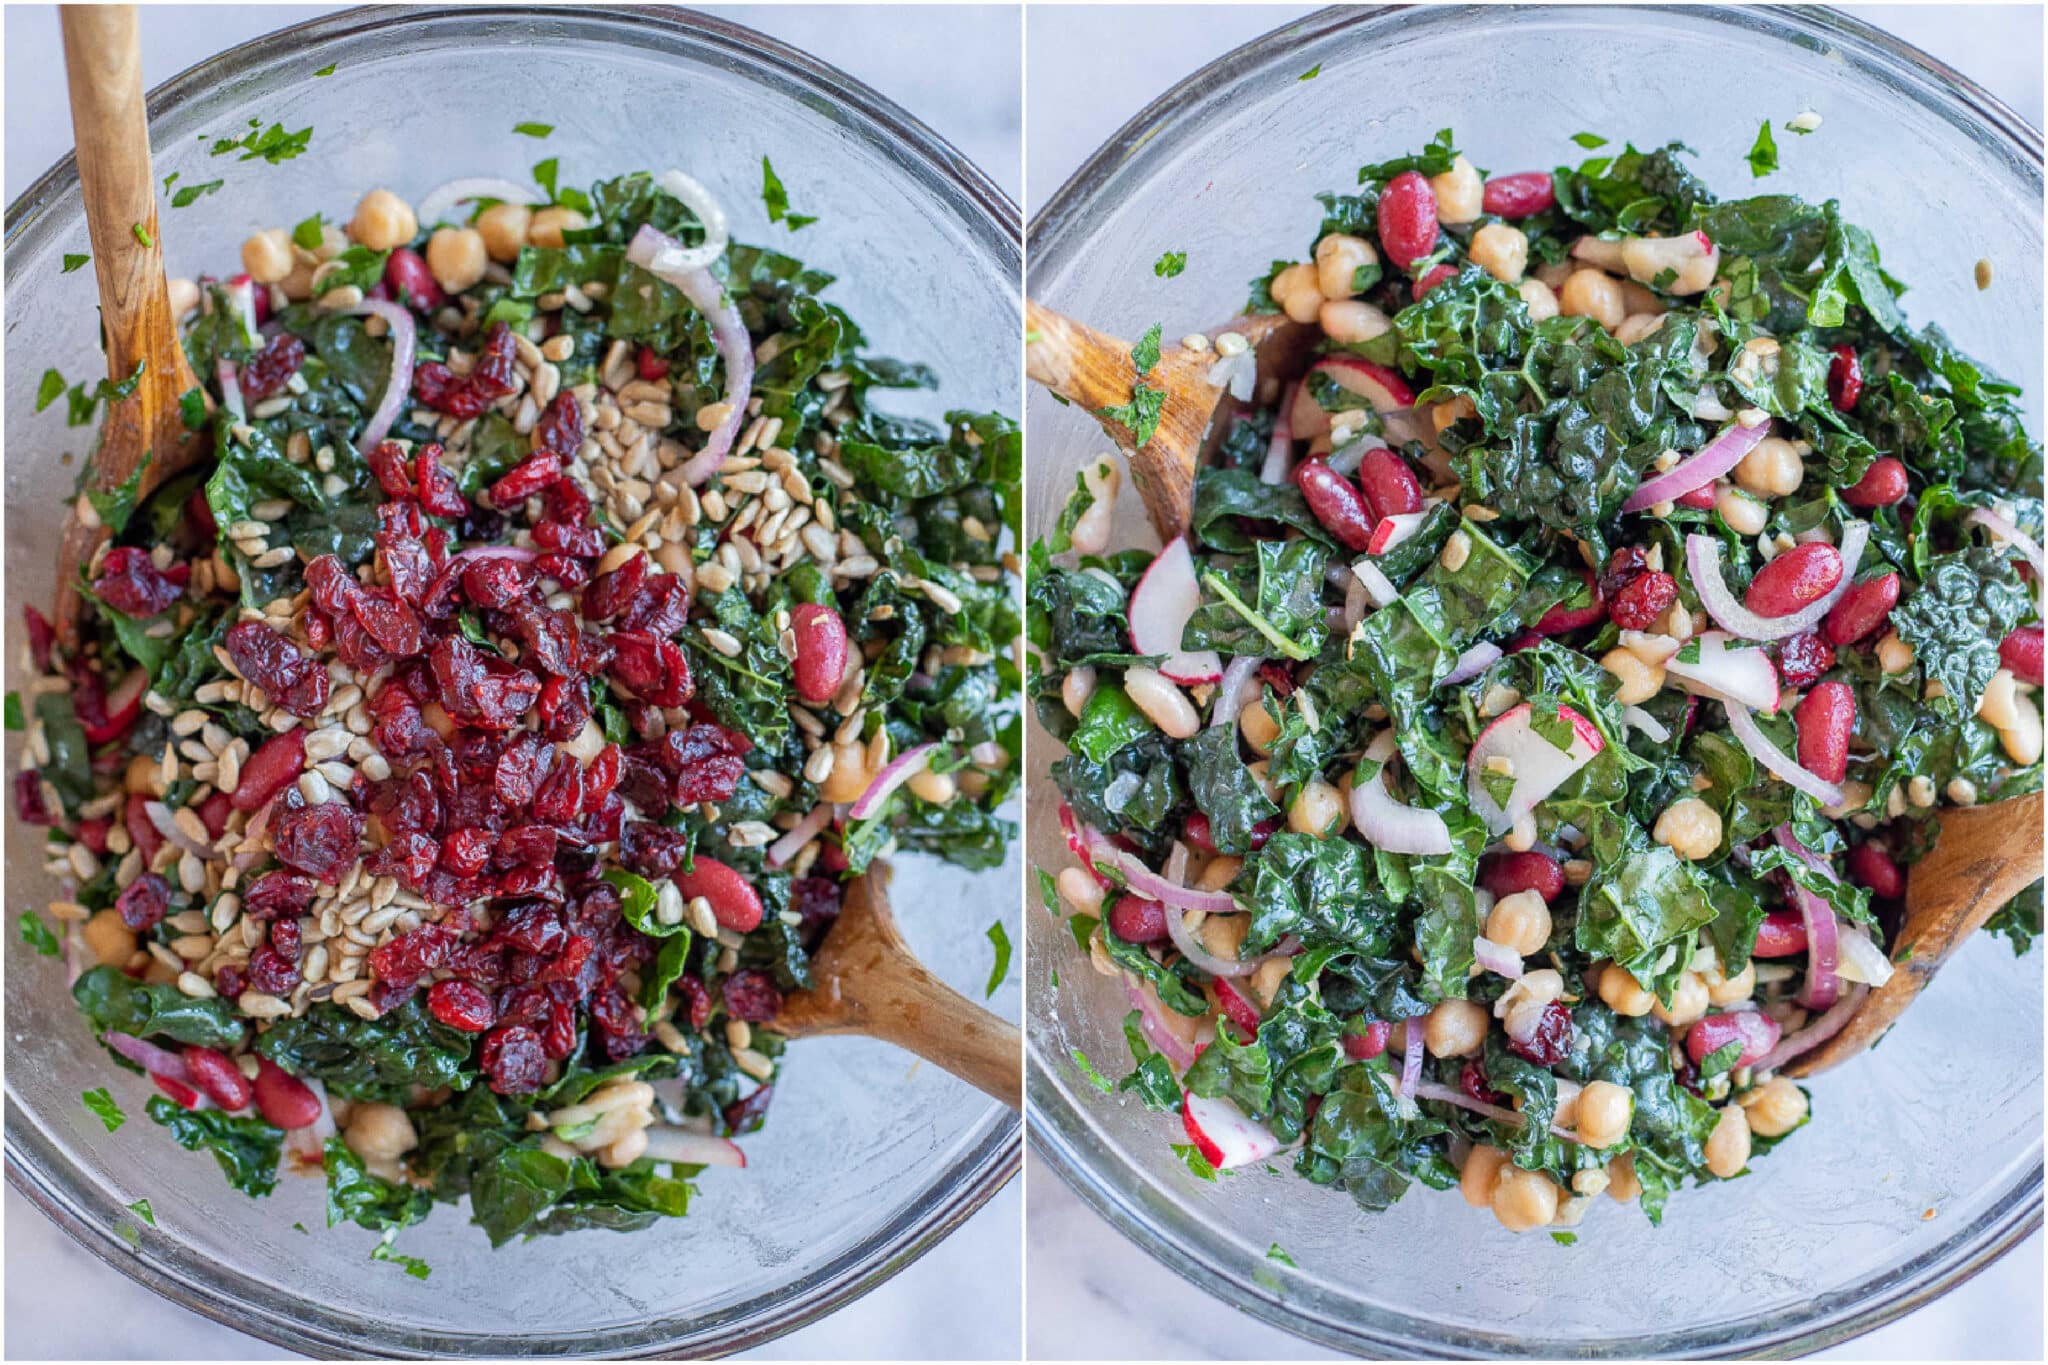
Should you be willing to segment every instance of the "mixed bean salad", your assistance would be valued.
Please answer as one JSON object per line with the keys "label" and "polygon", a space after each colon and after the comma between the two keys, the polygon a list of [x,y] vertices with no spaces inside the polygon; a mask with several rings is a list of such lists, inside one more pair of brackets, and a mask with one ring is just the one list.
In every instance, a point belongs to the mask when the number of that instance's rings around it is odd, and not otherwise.
{"label": "mixed bean salad", "polygon": [[[1606,154],[1554,172],[1483,175],[1444,132],[1420,153],[1361,170],[1357,192],[1325,194],[1310,260],[1278,263],[1254,282],[1251,308],[1314,330],[1304,369],[1263,379],[1241,331],[1188,337],[1232,395],[1219,455],[1198,472],[1190,527],[1159,552],[1110,549],[1116,463],[1092,464],[1026,575],[1036,717],[1067,749],[1052,766],[1075,864],[1040,880],[1098,970],[1123,982],[1133,1068],[1116,1083],[1077,1053],[1087,1079],[1179,1116],[1196,1175],[1277,1161],[1382,1210],[1414,1183],[1460,1191],[1512,1231],[1575,1226],[1602,1193],[1657,1219],[1686,1179],[1730,1179],[1810,1118],[1809,1095],[1781,1069],[1837,1032],[1869,990],[1887,980],[1907,867],[1931,846],[1937,810],[2038,791],[2042,781],[2041,451],[2021,427],[2016,388],[1905,317],[1871,236],[1825,205],[1777,194],[1717,201],[1673,147]],[[2022,952],[2041,930],[2038,883],[1992,922]],[[1111,415],[1143,442],[1145,376],[1158,358],[1159,328],[1133,351],[1140,395]]]}
{"label": "mixed bean salad", "polygon": [[[462,1196],[492,1242],[587,1227],[633,1230],[685,1212],[700,1167],[745,1165],[737,1139],[763,1123],[784,1049],[773,1023],[840,907],[843,883],[897,849],[993,868],[1015,831],[994,813],[1014,788],[1021,727],[1014,578],[1021,440],[1001,415],[951,412],[944,429],[870,408],[873,390],[934,387],[927,367],[871,356],[854,320],[823,297],[832,278],[778,252],[729,241],[724,211],[698,183],[674,170],[546,191],[494,179],[455,182],[415,206],[376,188],[342,225],[317,216],[249,238],[236,275],[171,283],[200,390],[187,396],[187,421],[210,430],[212,458],[155,492],[80,493],[75,514],[111,533],[82,575],[91,610],[75,649],[31,606],[26,637],[38,678],[16,702],[27,732],[15,814],[48,829],[49,867],[67,889],[23,934],[70,963],[75,1003],[118,1064],[153,1081],[147,1116],[259,1196],[294,1162],[326,1174],[329,1216],[391,1235]],[[89,1077],[86,1103],[113,1129],[127,1114]]]}

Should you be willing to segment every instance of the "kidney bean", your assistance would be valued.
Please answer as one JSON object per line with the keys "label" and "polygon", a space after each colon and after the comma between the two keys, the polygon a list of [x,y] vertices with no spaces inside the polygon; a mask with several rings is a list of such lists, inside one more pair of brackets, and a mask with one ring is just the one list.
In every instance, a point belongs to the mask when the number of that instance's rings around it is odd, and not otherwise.
{"label": "kidney bean", "polygon": [[1110,909],[1109,922],[1112,932],[1125,942],[1142,945],[1165,941],[1169,936],[1165,909],[1160,902],[1128,894],[1118,898]]}
{"label": "kidney bean", "polygon": [[1853,846],[1845,856],[1845,867],[1851,879],[1868,888],[1877,896],[1884,899],[1898,899],[1905,894],[1906,880],[1904,872],[1884,848],[1872,841]]}
{"label": "kidney bean", "polygon": [[1895,572],[1888,573],[1853,584],[1830,610],[1823,623],[1823,633],[1832,645],[1845,646],[1868,637],[1883,625],[1900,596],[1900,576]]}
{"label": "kidney bean", "polygon": [[288,1130],[311,1126],[321,1116],[321,1102],[310,1088],[266,1058],[258,1058],[259,1072],[253,1084],[254,1101],[258,1110],[268,1122]]}
{"label": "kidney bean", "polygon": [[1405,271],[1414,262],[1429,254],[1436,244],[1439,233],[1436,197],[1428,181],[1416,171],[1410,170],[1394,177],[1381,193],[1378,206],[1377,229],[1383,251],[1396,268]]}
{"label": "kidney bean", "polygon": [[798,694],[806,703],[821,704],[831,701],[840,687],[847,661],[848,639],[843,620],[831,607],[813,603],[800,603],[791,610],[791,627],[795,640],[794,677]]}
{"label": "kidney bean", "polygon": [[1681,495],[1675,499],[1676,505],[1696,510],[1713,510],[1716,504],[1713,484],[1707,484]]}
{"label": "kidney bean", "polygon": [[1782,1031],[1778,1021],[1759,1011],[1742,1011],[1731,1013],[1708,1015],[1695,1022],[1687,1032],[1685,1043],[1687,1053],[1696,1067],[1708,1057],[1731,1043],[1740,1042],[1741,1051],[1735,1064],[1739,1066],[1753,1065],[1778,1044]]}
{"label": "kidney bean", "polygon": [[254,1086],[230,1058],[218,1050],[198,1045],[190,1045],[183,1054],[188,1069],[199,1088],[224,1110],[238,1110],[250,1104]]}
{"label": "kidney bean", "polygon": [[1873,508],[1893,505],[1902,500],[1908,491],[1906,467],[1896,458],[1887,456],[1875,459],[1857,483],[1843,490],[1841,496],[1850,505],[1862,508]]}
{"label": "kidney bean", "polygon": [[1219,852],[1213,844],[1209,818],[1202,811],[1194,811],[1187,816],[1184,825],[1184,836],[1187,842],[1198,851],[1212,856]]}
{"label": "kidney bean", "polygon": [[1745,604],[1749,610],[1761,616],[1773,618],[1789,615],[1827,594],[1841,579],[1844,569],[1840,552],[1832,545],[1818,541],[1794,547],[1763,566],[1752,580],[1745,595]]}
{"label": "kidney bean", "polygon": [[2002,662],[2020,682],[2038,686],[2043,684],[2043,625],[2037,624],[2014,629],[2000,644],[1999,651]]}
{"label": "kidney bean", "polygon": [[1316,519],[1346,547],[1354,551],[1363,551],[1368,548],[1377,519],[1369,506],[1367,497],[1318,457],[1302,461],[1295,469],[1295,480]]}
{"label": "kidney bean", "polygon": [[1760,924],[1751,955],[1755,958],[1780,958],[1806,951],[1807,939],[1804,918],[1798,911],[1781,910],[1768,913]]}
{"label": "kidney bean", "polygon": [[1547,854],[1532,851],[1489,854],[1481,860],[1479,871],[1481,885],[1498,899],[1527,890],[1537,891],[1546,903],[1553,902],[1563,889],[1563,875],[1561,865]]}
{"label": "kidney bean", "polygon": [[1803,697],[1793,713],[1798,736],[1797,751],[1799,765],[1828,782],[1840,782],[1845,776],[1849,741],[1857,716],[1855,695],[1845,683],[1831,681],[1818,684]]}
{"label": "kidney bean", "polygon": [[1591,603],[1583,607],[1572,607],[1562,604],[1550,608],[1533,627],[1534,633],[1540,636],[1555,636],[1596,624],[1606,618],[1606,607],[1595,575],[1589,570],[1582,570],[1582,576],[1591,594]]}
{"label": "kidney bean", "polygon": [[1383,517],[1421,512],[1424,506],[1423,490],[1417,477],[1402,457],[1391,449],[1382,447],[1366,451],[1358,469],[1358,481],[1375,523]]}
{"label": "kidney bean", "polygon": [[761,924],[763,909],[758,893],[739,872],[728,865],[700,854],[695,857],[692,871],[678,874],[670,878],[686,901],[701,896],[708,901],[719,924],[738,933],[750,932]]}
{"label": "kidney bean", "polygon": [[234,808],[245,812],[257,810],[286,786],[296,781],[305,767],[305,730],[295,727],[266,739],[242,766],[240,780],[230,799]]}
{"label": "kidney bean", "polygon": [[1412,299],[1418,302],[1439,285],[1455,278],[1458,272],[1455,267],[1448,264],[1440,264],[1433,267],[1412,285]]}
{"label": "kidney bean", "polygon": [[1347,1056],[1354,1060],[1367,1060],[1381,1055],[1386,1049],[1391,1032],[1391,1024],[1386,1021],[1374,1021],[1365,1024],[1363,1034],[1346,1034],[1342,1042]]}
{"label": "kidney bean", "polygon": [[383,279],[396,297],[409,303],[415,311],[429,312],[444,305],[447,300],[423,257],[409,247],[399,247],[388,257]]}
{"label": "kidney bean", "polygon": [[1482,207],[1484,212],[1505,219],[1517,219],[1534,215],[1553,207],[1556,201],[1552,176],[1549,172],[1534,171],[1494,177],[1486,181],[1483,192]]}
{"label": "kidney bean", "polygon": [[1834,347],[1827,380],[1827,387],[1831,403],[1840,411],[1847,412],[1855,407],[1863,389],[1864,383],[1860,360],[1852,346],[1845,343]]}

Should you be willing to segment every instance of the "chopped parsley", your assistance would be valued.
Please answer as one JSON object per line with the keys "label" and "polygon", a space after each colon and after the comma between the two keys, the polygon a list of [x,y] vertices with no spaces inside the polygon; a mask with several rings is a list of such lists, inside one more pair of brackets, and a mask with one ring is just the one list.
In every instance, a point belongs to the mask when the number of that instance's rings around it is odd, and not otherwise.
{"label": "chopped parsley", "polygon": [[315,77],[325,77],[333,75],[338,67],[338,63],[331,63],[324,67],[319,69],[314,72]]}
{"label": "chopped parsley", "polygon": [[1168,251],[1160,256],[1154,266],[1155,275],[1164,278],[1173,278],[1179,276],[1186,269],[1187,255],[1186,251]]}
{"label": "chopped parsley", "polygon": [[62,269],[61,273],[68,274],[73,273],[87,265],[91,259],[89,254],[65,253],[63,257]]}
{"label": "chopped parsley", "polygon": [[4,705],[4,729],[11,731],[21,731],[25,729],[25,718],[21,697],[18,691],[10,690],[5,694]]}
{"label": "chopped parsley", "polygon": [[323,231],[324,221],[323,215],[316,212],[296,225],[291,235],[294,244],[308,251],[316,251],[323,245],[324,237]]}
{"label": "chopped parsley", "polygon": [[1217,1169],[1193,1143],[1172,1143],[1169,1148],[1186,1166],[1191,1173],[1202,1180],[1214,1182],[1219,1178]]}
{"label": "chopped parsley", "polygon": [[1572,135],[1571,141],[1583,149],[1592,150],[1606,146],[1609,140],[1604,137],[1590,132],[1583,131]]}
{"label": "chopped parsley", "polygon": [[48,368],[44,373],[38,387],[35,405],[35,411],[39,413],[44,410],[65,393],[67,385],[61,373],[54,368]]}
{"label": "chopped parsley", "polygon": [[157,1226],[155,1217],[151,1203],[147,1198],[140,1198],[126,1205],[129,1210],[151,1227]]}
{"label": "chopped parsley", "polygon": [[1316,78],[1320,73],[1321,67],[1319,63],[1297,77],[1297,82],[1305,82]]}
{"label": "chopped parsley", "polygon": [[1746,157],[1754,178],[1763,178],[1778,169],[1778,152],[1769,118],[1761,123],[1755,142]]}
{"label": "chopped parsley", "polygon": [[172,196],[171,205],[174,209],[187,207],[202,197],[217,191],[222,187],[225,181],[218,179],[212,181],[180,187]]}
{"label": "chopped parsley", "polygon": [[551,135],[554,130],[554,125],[536,122],[522,122],[514,126],[513,133],[538,139],[543,139]]}
{"label": "chopped parsley", "polygon": [[132,235],[143,247],[155,247],[155,242],[152,236],[141,223],[136,223],[131,226]]}
{"label": "chopped parsley", "polygon": [[984,998],[992,996],[1006,978],[1012,955],[1012,947],[1003,923],[997,921],[989,926],[986,935],[994,949],[994,961]]}
{"label": "chopped parsley", "polygon": [[[251,131],[241,136],[219,136],[212,141],[209,154],[218,157],[239,151],[241,161],[262,160],[271,165],[277,165],[293,159],[308,149],[313,130],[310,126],[293,132],[287,131],[281,123],[274,122],[266,129],[259,119],[252,118],[247,122]],[[332,67],[316,74],[330,74]]]}
{"label": "chopped parsley", "polygon": [[1295,1260],[1275,1241],[1269,1248],[1266,1254],[1267,1259],[1275,1261],[1291,1267],[1296,1267]]}
{"label": "chopped parsley", "polygon": [[83,1092],[81,1099],[84,1107],[101,1121],[108,1133],[115,1132],[127,1122],[127,1116],[106,1088],[102,1087]]}
{"label": "chopped parsley", "polygon": [[20,935],[41,956],[55,957],[61,954],[61,944],[55,932],[46,925],[34,910],[24,910],[20,918]]}
{"label": "chopped parsley", "polygon": [[1104,1094],[1112,1093],[1114,1088],[1112,1083],[1079,1048],[1075,1048],[1071,1054],[1076,1065],[1087,1080]]}
{"label": "chopped parsley", "polygon": [[818,221],[815,216],[791,212],[785,187],[773,168],[769,158],[765,154],[762,159],[763,182],[762,197],[770,222],[785,222],[792,232]]}
{"label": "chopped parsley", "polygon": [[1123,425],[1131,434],[1134,449],[1145,446],[1156,434],[1166,393],[1149,385],[1144,381],[1160,358],[1162,324],[1155,323],[1131,350],[1130,357],[1138,376],[1129,403],[1099,409],[1099,415]]}

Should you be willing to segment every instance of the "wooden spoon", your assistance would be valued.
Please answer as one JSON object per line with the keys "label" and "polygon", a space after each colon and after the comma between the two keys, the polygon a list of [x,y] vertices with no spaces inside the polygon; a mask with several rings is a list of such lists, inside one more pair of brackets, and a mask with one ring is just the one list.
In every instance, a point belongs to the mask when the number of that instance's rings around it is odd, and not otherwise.
{"label": "wooden spoon", "polygon": [[1823,1072],[1867,1049],[1898,1019],[1956,949],[2014,895],[2043,876],[2043,793],[2037,793],[1980,807],[1950,808],[1939,815],[1940,832],[1933,850],[1909,870],[1904,923],[1892,951],[1895,971],[1885,985],[1871,990],[1840,1032],[1784,1069],[1802,1078]]}
{"label": "wooden spoon", "polygon": [[[179,340],[169,302],[160,244],[135,8],[127,5],[64,5],[61,18],[79,174],[100,298],[100,317],[110,380],[126,381],[141,367],[140,381],[128,397],[110,402],[86,481],[87,489],[111,493],[143,469],[138,492],[143,497],[208,453],[208,439],[184,426],[179,399],[198,385]],[[74,647],[82,601],[77,576],[108,534],[82,494],[68,519],[60,550],[55,625],[60,641]]]}
{"label": "wooden spoon", "polygon": [[964,1080],[1013,1109],[1022,1108],[1022,1052],[1019,1030],[948,988],[917,961],[899,933],[885,894],[891,870],[878,862],[848,888],[841,912],[812,961],[815,988],[789,996],[770,1028],[791,1038],[844,1034],[867,1035],[900,1046]]}
{"label": "wooden spoon", "polygon": [[[1195,471],[1223,430],[1212,420],[1227,394],[1206,378],[1218,358],[1213,348],[1195,351],[1176,342],[1162,345],[1159,360],[1143,379],[1148,387],[1165,391],[1158,427],[1150,442],[1134,449],[1131,433],[1123,424],[1101,417],[1102,409],[1128,403],[1139,377],[1130,357],[1131,343],[1096,330],[1027,300],[1027,372],[1030,378],[1097,417],[1106,434],[1127,455],[1134,482],[1162,541],[1185,532],[1191,517]],[[1281,314],[1241,316],[1206,334],[1212,340],[1227,330],[1243,336],[1258,353],[1260,382],[1289,367],[1310,331]]]}

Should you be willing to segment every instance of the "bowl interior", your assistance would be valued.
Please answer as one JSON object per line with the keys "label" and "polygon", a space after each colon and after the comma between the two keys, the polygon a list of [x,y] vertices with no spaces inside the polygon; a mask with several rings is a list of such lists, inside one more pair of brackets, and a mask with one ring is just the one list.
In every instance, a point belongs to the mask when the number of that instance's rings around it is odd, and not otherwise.
{"label": "bowl interior", "polygon": [[[931,417],[950,407],[1015,409],[1019,250],[1014,209],[971,167],[880,97],[805,57],[705,16],[468,10],[357,13],[319,22],[229,54],[175,80],[152,101],[157,176],[227,180],[223,190],[162,216],[171,274],[230,273],[245,235],[319,212],[345,221],[363,190],[384,184],[413,199],[457,175],[528,177],[531,163],[554,156],[566,185],[641,168],[685,167],[727,205],[737,238],[786,250],[840,277],[828,296],[859,320],[876,352],[929,361],[941,371],[941,393],[906,397],[894,410]],[[1019,1122],[962,1083],[885,1045],[847,1038],[807,1042],[792,1052],[769,1127],[747,1142],[750,1170],[706,1173],[689,1219],[626,1239],[596,1231],[490,1251],[480,1234],[449,1210],[407,1234],[404,1248],[433,1266],[430,1283],[367,1260],[373,1237],[351,1227],[324,1233],[320,1183],[291,1179],[261,1204],[234,1194],[208,1159],[178,1150],[141,1115],[147,1086],[109,1067],[65,998],[62,969],[8,934],[8,1145],[13,1173],[37,1200],[116,1264],[213,1315],[294,1346],[338,1353],[722,1352],[797,1326],[904,1265],[995,1190],[1018,1165]],[[87,249],[76,181],[62,176],[31,191],[8,217],[6,330],[17,361],[6,370],[9,687],[22,687],[18,606],[49,601],[62,508],[92,436],[64,426],[61,404],[34,416],[32,393],[45,365],[88,379],[98,371],[92,272],[60,273],[59,254]],[[988,921],[1015,918],[1019,857],[976,877],[920,860],[899,866],[897,900],[913,948],[942,976],[978,997],[988,970]],[[209,156],[204,138],[245,131],[252,119],[314,129],[307,154],[277,166]],[[766,222],[757,189],[765,153],[800,204],[825,216],[799,237]],[[37,831],[9,829],[15,909],[50,900]],[[133,1121],[111,1136],[78,1103],[80,1089],[109,1084]],[[134,1198],[149,1197],[160,1225],[132,1253],[112,1232]],[[556,125],[544,144],[510,134],[513,124],[542,116]],[[1012,982],[990,1003],[1014,1019],[1019,992]]]}
{"label": "bowl interior", "polygon": [[[1937,320],[1965,348],[2027,386],[2031,430],[2040,432],[2042,193],[2039,134],[2002,133],[1929,72],[1849,20],[1743,9],[1420,9],[1318,14],[1226,57],[1140,115],[1031,224],[1030,292],[1053,309],[1128,337],[1161,320],[1169,336],[1213,325],[1243,308],[1247,280],[1275,258],[1305,259],[1321,216],[1312,194],[1353,185],[1357,166],[1418,148],[1446,124],[1478,166],[1504,172],[1577,162],[1581,130],[1647,147],[1681,139],[1699,152],[1694,165],[1723,197],[1772,192],[1841,200],[1845,216],[1873,229],[1916,321]],[[1090,970],[1064,925],[1032,914],[1027,988],[1034,1140],[1083,1196],[1154,1255],[1243,1308],[1332,1345],[1375,1353],[1569,1355],[1787,1351],[1837,1340],[1902,1312],[2039,1224],[2042,1147],[2041,969],[1994,940],[1971,943],[1879,1051],[1813,1084],[1815,1122],[1730,1190],[1692,1190],[1673,1198],[1660,1230],[1632,1210],[1601,1204],[1568,1248],[1540,1235],[1515,1238],[1453,1196],[1417,1189],[1386,1215],[1365,1215],[1341,1195],[1255,1168],[1211,1185],[1195,1179],[1169,1150],[1179,1125],[1089,1086],[1070,1059],[1077,1048],[1115,1075],[1126,1058],[1119,987]],[[1050,529],[1081,462],[1106,447],[1090,419],[1032,394],[1028,496],[1035,535]],[[1044,770],[1059,746],[1034,734],[1030,854],[1039,868],[1067,863]],[[1765,114],[1777,124],[1808,108],[1825,116],[1815,136],[1778,135],[1783,170],[1754,182],[1743,159]],[[1128,487],[1122,543],[1156,544]],[[1167,249],[1187,252],[1187,274],[1163,284],[1149,267]],[[1979,256],[1995,263],[1996,284],[1979,293],[1970,272]],[[1277,1240],[1300,1269],[1265,1259]]]}

